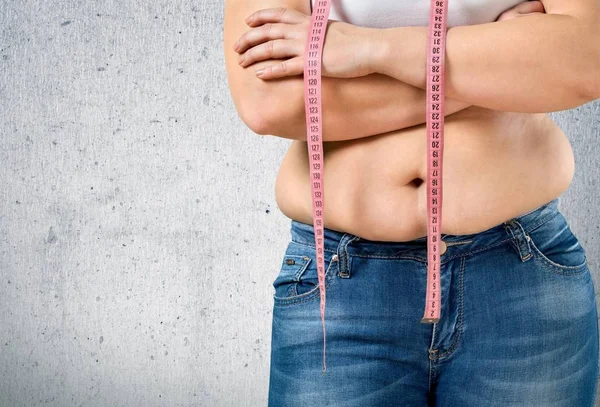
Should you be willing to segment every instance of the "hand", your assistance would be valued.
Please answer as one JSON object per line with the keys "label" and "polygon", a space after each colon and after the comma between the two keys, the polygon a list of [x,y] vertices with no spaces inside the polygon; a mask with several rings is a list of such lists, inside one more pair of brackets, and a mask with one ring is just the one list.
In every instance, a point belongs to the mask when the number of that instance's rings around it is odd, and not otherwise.
{"label": "hand", "polygon": [[498,17],[496,21],[510,20],[515,18],[520,17],[531,14],[540,14],[545,13],[545,9],[541,1],[525,1],[505,11]]}
{"label": "hand", "polygon": [[[260,10],[252,14],[246,19],[246,23],[253,28],[242,35],[234,46],[234,50],[240,54],[239,59],[240,66],[245,67],[255,62],[263,60],[288,58],[282,61],[275,61],[270,65],[265,67],[263,73],[257,77],[264,79],[271,79],[302,74],[304,70],[304,56],[308,31],[311,21],[311,16],[292,9],[280,7]],[[328,20],[325,30],[325,36],[322,53],[321,75],[340,78],[350,78],[364,76],[374,72],[369,66],[372,38],[375,30],[365,27],[361,27],[335,20]]]}

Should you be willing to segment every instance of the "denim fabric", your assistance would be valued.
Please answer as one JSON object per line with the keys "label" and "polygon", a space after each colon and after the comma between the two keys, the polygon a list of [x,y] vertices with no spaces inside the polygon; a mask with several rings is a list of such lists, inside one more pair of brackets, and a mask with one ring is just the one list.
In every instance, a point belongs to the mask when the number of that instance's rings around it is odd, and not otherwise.
{"label": "denim fabric", "polygon": [[291,239],[282,258],[280,270],[273,282],[274,294],[268,405],[272,407],[299,406],[349,406],[364,407],[405,406],[482,407],[505,406],[584,407],[593,406],[598,378],[598,326],[595,290],[585,251],[558,208],[558,198],[534,210],[477,234],[463,235],[441,234],[448,250],[441,256],[441,314],[439,323],[427,324],[419,322],[424,314],[427,267],[427,237],[404,242],[370,241],[348,233],[325,229],[326,308],[325,313],[327,370],[323,376],[323,340],[313,226],[291,220]]}

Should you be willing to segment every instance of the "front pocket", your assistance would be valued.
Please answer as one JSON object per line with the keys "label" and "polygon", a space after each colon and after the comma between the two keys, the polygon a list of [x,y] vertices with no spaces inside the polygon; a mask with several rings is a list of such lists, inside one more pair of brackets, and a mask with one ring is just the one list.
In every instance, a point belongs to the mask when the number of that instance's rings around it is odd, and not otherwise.
{"label": "front pocket", "polygon": [[588,270],[587,258],[585,250],[582,246],[577,238],[572,232],[564,216],[559,212],[556,216],[528,233],[526,237],[533,252],[535,259],[547,269],[564,274],[572,275],[581,273]]}
{"label": "front pocket", "polygon": [[[314,247],[300,245],[294,242],[291,242],[283,258],[279,272],[272,284],[275,291],[273,297],[275,305],[292,305],[309,301],[320,298],[320,294],[318,282],[317,262],[314,256]],[[324,265],[326,270],[325,277],[325,287],[328,288],[332,279],[335,275],[334,270],[336,268],[331,266],[337,262],[331,260],[335,254],[326,252]]]}

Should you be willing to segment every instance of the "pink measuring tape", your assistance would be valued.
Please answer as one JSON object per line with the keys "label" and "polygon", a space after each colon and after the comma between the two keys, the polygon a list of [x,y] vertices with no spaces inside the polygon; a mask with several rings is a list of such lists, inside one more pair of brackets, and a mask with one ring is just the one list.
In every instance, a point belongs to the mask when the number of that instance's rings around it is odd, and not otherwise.
{"label": "pink measuring tape", "polygon": [[[426,111],[428,168],[427,185],[428,234],[427,245],[428,263],[425,311],[420,323],[438,323],[440,316],[441,287],[439,276],[440,267],[439,246],[441,239],[442,215],[442,188],[444,109],[444,73],[447,9],[447,0],[431,0],[428,36],[427,61],[427,107]],[[326,370],[326,359],[325,355],[326,343],[325,314],[326,295],[325,290],[324,243],[324,187],[323,166],[321,69],[322,52],[330,10],[331,0],[316,0],[311,19],[305,51],[304,74],[305,105],[314,230],[320,298],[320,309],[324,339],[323,362],[323,375]]]}

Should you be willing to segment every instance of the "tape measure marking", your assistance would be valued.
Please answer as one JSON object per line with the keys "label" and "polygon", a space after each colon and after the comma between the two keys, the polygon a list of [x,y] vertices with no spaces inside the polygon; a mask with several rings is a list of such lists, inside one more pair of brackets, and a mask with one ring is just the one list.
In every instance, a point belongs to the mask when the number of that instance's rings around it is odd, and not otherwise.
{"label": "tape measure marking", "polygon": [[[442,222],[442,166],[444,110],[444,70],[447,4],[447,0],[431,0],[429,26],[427,58],[427,99],[428,103],[426,111],[427,128],[428,180],[427,198],[428,216],[428,239],[427,244],[428,264],[425,313],[420,322],[425,323],[438,322],[440,317],[441,288],[439,282],[440,258],[439,246]],[[323,162],[321,74],[323,45],[326,33],[331,4],[330,0],[315,0],[305,48],[304,75],[304,89],[306,121],[315,245],[320,296],[320,311],[323,329],[323,375],[326,370],[326,341],[325,308],[326,302],[324,256],[324,181]]]}
{"label": "tape measure marking", "polygon": [[448,0],[432,0],[431,4],[428,34],[427,63],[427,75],[426,98],[428,103],[426,111],[427,121],[427,134],[428,174],[427,178],[428,246],[426,302],[422,323],[439,323],[441,308],[441,294],[440,259],[441,253],[438,246],[441,240],[443,189],[442,191],[444,128],[444,94],[445,50]]}

